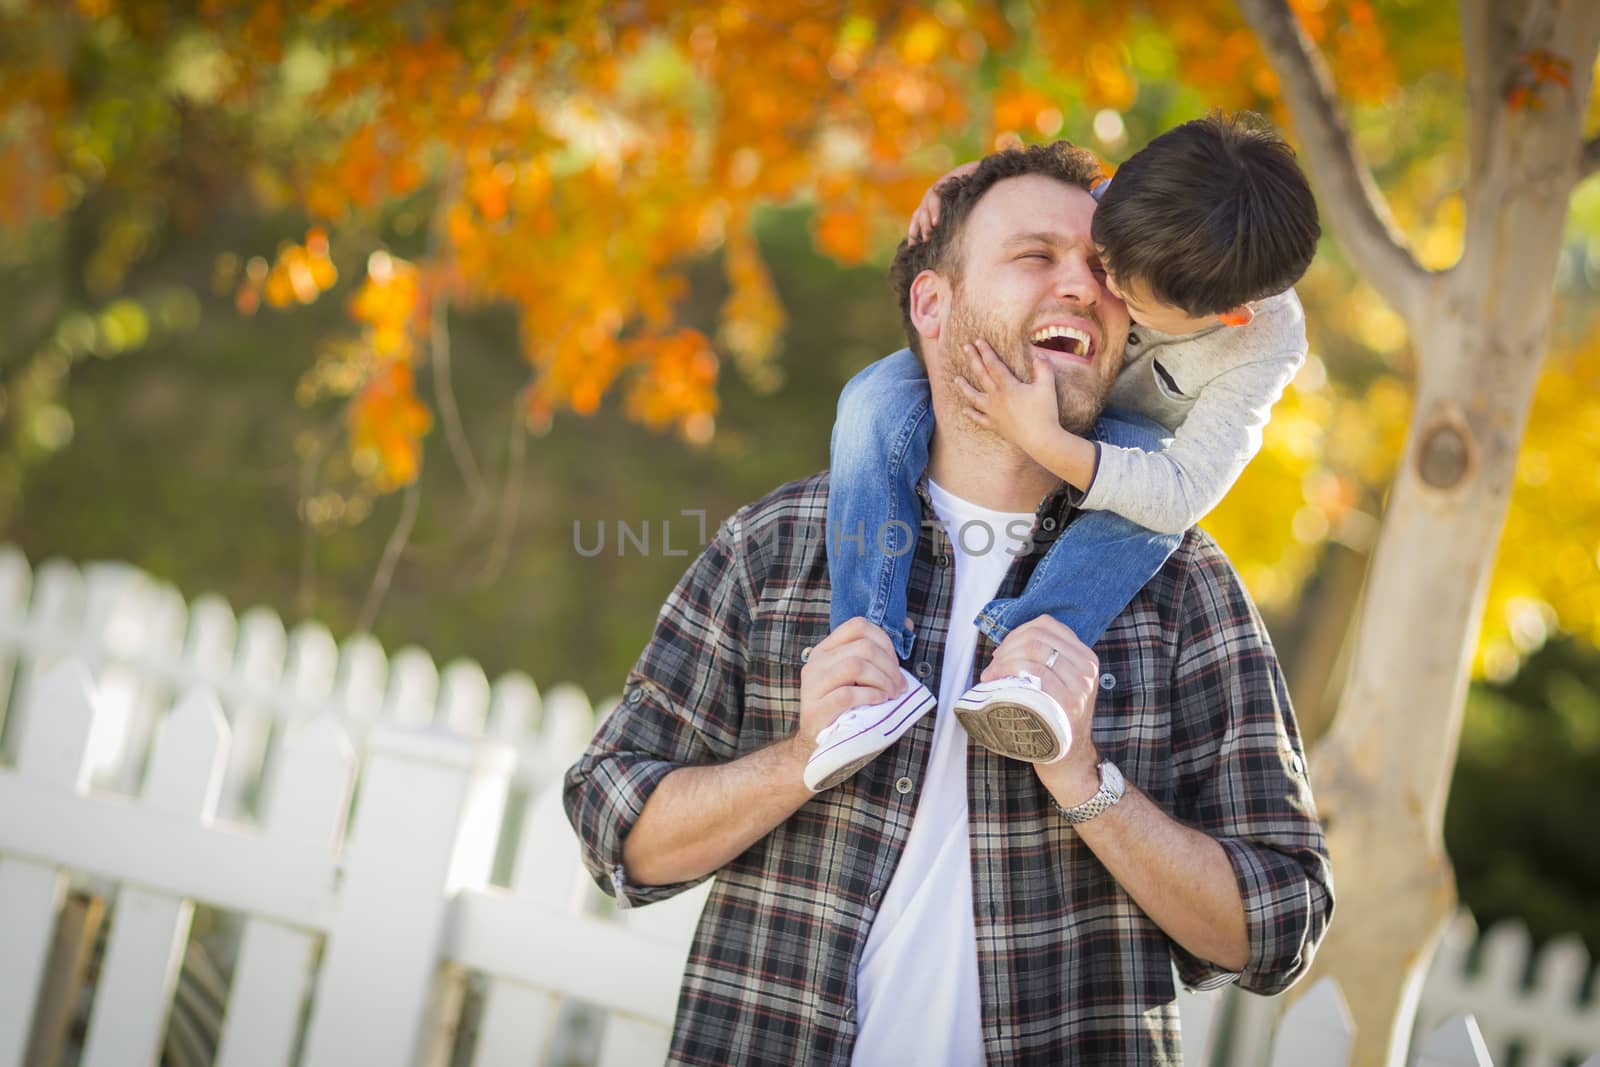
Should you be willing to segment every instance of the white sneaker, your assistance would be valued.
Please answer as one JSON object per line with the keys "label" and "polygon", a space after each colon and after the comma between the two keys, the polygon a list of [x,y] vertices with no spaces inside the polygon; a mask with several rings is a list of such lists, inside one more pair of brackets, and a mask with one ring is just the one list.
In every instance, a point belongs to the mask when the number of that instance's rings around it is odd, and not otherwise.
{"label": "white sneaker", "polygon": [[901,673],[909,684],[903,692],[885,701],[849,709],[818,734],[816,745],[803,774],[805,784],[814,792],[821,792],[845,781],[892,744],[937,704],[936,698],[917,678],[902,668]]}
{"label": "white sneaker", "polygon": [[971,738],[989,750],[1012,759],[1034,763],[1053,763],[1065,757],[1070,749],[1072,737],[1070,721],[1058,701],[1043,690],[1039,679],[1028,673],[982,683],[968,690],[953,707],[956,716]]}

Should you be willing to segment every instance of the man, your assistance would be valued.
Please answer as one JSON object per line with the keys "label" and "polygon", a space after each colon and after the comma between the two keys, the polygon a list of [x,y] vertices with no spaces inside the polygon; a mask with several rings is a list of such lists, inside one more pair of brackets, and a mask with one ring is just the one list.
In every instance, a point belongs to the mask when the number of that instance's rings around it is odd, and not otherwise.
{"label": "man", "polygon": [[[919,537],[910,572],[909,610],[916,640],[906,665],[941,696],[940,707],[843,784],[813,795],[801,778],[819,732],[848,708],[881,701],[901,689],[900,667],[886,633],[857,619],[830,633],[826,551],[812,531],[824,525],[826,473],[784,486],[733,515],[670,596],[619,705],[566,779],[566,803],[593,877],[625,907],[662,899],[716,874],[685,974],[670,1061],[683,1064],[1072,1063],[1140,1064],[1181,1062],[1172,964],[1191,987],[1235,981],[1257,993],[1281,992],[1307,968],[1332,912],[1331,877],[1282,676],[1253,605],[1218,548],[1195,530],[1091,652],[1048,616],[1018,626],[997,646],[973,627],[971,604],[1020,592],[1045,543],[1073,516],[1067,488],[1024,455],[960,416],[960,345],[977,337],[1001,338],[1014,372],[1028,374],[1025,338],[1042,324],[1070,317],[1095,337],[1091,360],[1054,366],[1063,420],[1094,419],[1123,360],[1127,310],[1104,289],[1090,235],[1096,166],[1088,154],[1064,144],[995,154],[945,196],[944,241],[901,248],[894,270],[912,343],[928,366],[936,427],[921,495],[925,528],[976,516],[1031,519],[1033,550],[999,566],[954,538]],[[966,741],[948,706],[978,675],[1032,673],[1069,714],[1074,740],[1067,757],[1049,765],[1011,761]]]}

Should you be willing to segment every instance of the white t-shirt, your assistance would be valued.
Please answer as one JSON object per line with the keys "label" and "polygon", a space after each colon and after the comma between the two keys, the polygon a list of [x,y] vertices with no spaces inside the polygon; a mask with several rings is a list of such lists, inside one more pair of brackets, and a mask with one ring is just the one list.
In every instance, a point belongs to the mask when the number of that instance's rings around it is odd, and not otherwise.
{"label": "white t-shirt", "polygon": [[929,479],[933,507],[955,547],[954,597],[944,655],[931,756],[907,843],[869,933],[858,972],[857,1034],[852,1063],[858,1067],[902,1065],[965,1067],[984,1062],[973,907],[967,793],[967,736],[954,717],[952,706],[968,688],[979,634],[972,621],[993,597],[1033,524],[1034,514],[992,511],[951,495]]}

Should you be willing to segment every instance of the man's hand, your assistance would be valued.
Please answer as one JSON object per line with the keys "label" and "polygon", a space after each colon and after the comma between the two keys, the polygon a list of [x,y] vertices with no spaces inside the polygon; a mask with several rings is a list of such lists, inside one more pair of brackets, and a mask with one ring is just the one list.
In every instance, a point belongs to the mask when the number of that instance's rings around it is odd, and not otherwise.
{"label": "man's hand", "polygon": [[888,634],[859,616],[846,622],[814,647],[801,670],[800,722],[796,734],[727,763],[683,766],[666,775],[651,795],[622,848],[627,878],[641,885],[665,885],[698,878],[721,869],[810,801],[815,794],[803,783],[803,768],[816,747],[816,734],[851,707],[886,700],[907,687]]}
{"label": "man's hand", "polygon": [[[1066,713],[1072,728],[1072,742],[1068,754],[1056,763],[1034,765],[1041,781],[1066,806],[1090,799],[1099,788],[1098,765],[1100,757],[1092,738],[1092,724],[1098,690],[1099,665],[1097,657],[1069,628],[1050,616],[1040,616],[1014,628],[996,649],[993,659],[980,678],[980,682],[1026,673],[1038,677],[1045,692],[1057,700]],[[1054,663],[1047,666],[1054,652]]]}
{"label": "man's hand", "polygon": [[906,686],[892,642],[885,631],[858,616],[838,627],[813,649],[801,671],[801,684],[799,725],[792,741],[802,763],[815,749],[816,735],[851,707],[882,702],[904,691]]}
{"label": "man's hand", "polygon": [[907,239],[910,244],[915,244],[926,239],[931,231],[939,222],[941,206],[940,188],[949,180],[970,174],[978,168],[978,160],[954,168],[938,179],[924,195],[909,223]]}

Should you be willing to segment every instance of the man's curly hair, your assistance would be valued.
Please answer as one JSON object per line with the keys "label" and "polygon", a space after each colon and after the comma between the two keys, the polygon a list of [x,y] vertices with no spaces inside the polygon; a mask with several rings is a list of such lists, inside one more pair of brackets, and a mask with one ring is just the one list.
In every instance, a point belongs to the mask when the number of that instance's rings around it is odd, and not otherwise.
{"label": "man's curly hair", "polygon": [[937,189],[940,197],[940,220],[926,239],[914,245],[902,239],[890,269],[890,283],[898,298],[909,346],[920,355],[922,343],[910,317],[910,286],[923,270],[933,270],[959,283],[964,267],[963,230],[975,204],[998,182],[1015,177],[1037,174],[1089,191],[1105,176],[1094,153],[1063,140],[1048,144],[1008,149],[986,156],[973,173],[946,181]]}

